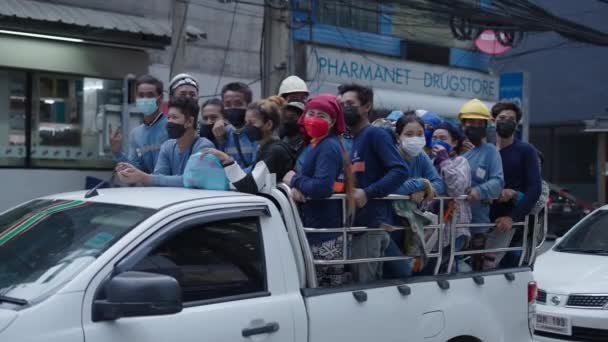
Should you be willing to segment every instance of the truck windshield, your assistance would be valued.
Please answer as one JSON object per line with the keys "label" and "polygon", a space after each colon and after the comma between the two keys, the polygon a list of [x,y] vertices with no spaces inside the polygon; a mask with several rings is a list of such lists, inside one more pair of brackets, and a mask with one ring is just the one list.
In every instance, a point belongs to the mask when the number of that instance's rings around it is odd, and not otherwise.
{"label": "truck windshield", "polygon": [[21,306],[42,300],[82,270],[134,227],[154,213],[153,209],[82,201],[52,200],[34,200],[0,215],[0,306],[8,305]]}
{"label": "truck windshield", "polygon": [[555,247],[555,251],[581,253],[601,255],[608,255],[608,229],[605,228],[608,224],[608,210],[601,210],[596,212],[582,222]]}

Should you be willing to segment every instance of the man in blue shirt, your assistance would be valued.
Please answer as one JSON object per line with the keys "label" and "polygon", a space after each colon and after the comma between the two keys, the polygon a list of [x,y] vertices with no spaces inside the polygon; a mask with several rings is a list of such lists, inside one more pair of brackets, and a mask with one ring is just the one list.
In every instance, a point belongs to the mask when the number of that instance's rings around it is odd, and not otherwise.
{"label": "man in blue shirt", "polygon": [[[496,147],[484,142],[488,123],[491,119],[489,110],[483,102],[475,99],[464,104],[460,110],[459,119],[468,140],[474,147],[463,155],[469,163],[471,171],[471,188],[467,191],[468,199],[471,203],[472,217],[471,223],[476,224],[491,223],[490,216],[490,203],[494,200],[499,198],[504,185],[502,161]],[[484,248],[486,244],[486,237],[489,227],[474,227],[470,228],[472,234],[471,248],[476,250]],[[481,270],[483,266],[483,255],[478,254],[472,256],[473,270]]]}
{"label": "man in blue shirt", "polygon": [[168,122],[166,128],[169,138],[162,146],[153,174],[150,174],[140,170],[128,163],[119,163],[116,168],[117,173],[121,181],[127,184],[141,184],[147,186],[159,186],[182,187],[183,183],[182,175],[189,159],[192,154],[207,148],[212,148],[213,144],[205,138],[201,138],[197,136],[196,127],[197,118],[199,109],[196,100],[188,97],[179,97],[172,100],[169,105]]}
{"label": "man in blue shirt", "polygon": [[[532,145],[515,139],[514,135],[516,128],[522,117],[522,112],[518,106],[510,102],[500,102],[493,106],[491,111],[496,131],[497,148],[499,149],[504,171],[505,188],[502,192],[500,198],[492,205],[491,216],[497,225],[496,230],[489,234],[486,244],[486,248],[508,248],[516,231],[523,227],[513,228],[513,222],[523,222],[526,216],[531,212],[541,194],[542,186],[539,164],[536,150]],[[486,257],[484,268],[489,269],[496,267],[500,262],[505,253],[488,253]]]}
{"label": "man in blue shirt", "polygon": [[126,162],[143,171],[149,173],[153,171],[159,154],[161,145],[168,139],[166,128],[167,119],[159,110],[162,101],[163,85],[159,80],[149,75],[143,75],[136,79],[136,107],[144,116],[143,123],[131,131],[129,135],[128,146],[128,151],[126,155],[121,151],[122,134],[120,128],[109,132],[111,149],[117,162]]}
{"label": "man in blue shirt", "polygon": [[[346,125],[353,136],[353,141],[350,153],[352,165],[352,170],[356,178],[358,187],[355,191],[354,198],[358,208],[353,225],[374,228],[380,228],[385,224],[391,224],[393,215],[392,204],[387,200],[376,200],[395,192],[408,177],[408,170],[395,145],[394,140],[384,129],[370,125],[369,114],[373,106],[373,89],[354,84],[339,86],[340,102],[344,111]],[[351,259],[368,258],[377,258],[383,256],[390,239],[389,235],[384,230],[355,234],[352,241],[351,254]],[[352,270],[355,281],[366,282],[382,277],[382,263],[378,262],[354,264]]]}
{"label": "man in blue shirt", "polygon": [[246,134],[241,134],[241,131],[245,124],[245,116],[248,106],[252,101],[252,91],[248,85],[240,82],[235,82],[224,85],[221,92],[223,105],[224,118],[215,122],[212,131],[217,147],[235,160],[243,170],[250,168],[255,160],[258,149],[258,144],[250,139]]}

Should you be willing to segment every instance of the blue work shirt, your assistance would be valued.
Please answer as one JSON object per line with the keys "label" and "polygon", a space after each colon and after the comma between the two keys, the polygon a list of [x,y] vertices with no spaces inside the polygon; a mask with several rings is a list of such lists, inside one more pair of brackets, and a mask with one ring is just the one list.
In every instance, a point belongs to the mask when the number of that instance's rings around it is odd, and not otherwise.
{"label": "blue work shirt", "polygon": [[126,155],[122,152],[115,154],[114,159],[117,162],[128,162],[140,170],[149,173],[153,172],[159,155],[162,144],[168,140],[168,136],[166,128],[167,120],[166,116],[160,113],[154,121],[148,125],[144,124],[139,125],[130,132],[128,140],[128,151]]}
{"label": "blue work shirt", "polygon": [[[250,169],[254,165],[259,147],[257,142],[251,141],[246,134],[240,134],[240,131],[231,126],[226,126],[226,141],[222,144],[218,145],[219,149],[226,153],[235,160],[240,167],[244,170]],[[240,145],[242,154],[238,152],[237,143],[237,138]]]}
{"label": "blue work shirt", "polygon": [[409,173],[408,168],[395,145],[395,141],[385,129],[368,125],[354,136],[350,153],[353,171],[357,182],[357,187],[365,191],[368,201],[364,207],[357,210],[354,225],[377,228],[382,223],[393,223],[393,213],[391,203],[387,200],[377,200],[373,198],[381,198],[393,193],[407,180]]}
{"label": "blue work shirt", "polygon": [[188,147],[181,152],[176,139],[171,139],[165,142],[161,147],[159,157],[154,170],[152,181],[154,186],[179,187],[183,187],[183,180],[182,176],[188,161],[191,155],[200,151],[206,148],[212,148],[215,146],[208,139],[197,137],[197,139]]}
{"label": "blue work shirt", "polygon": [[[481,200],[476,202],[471,202],[472,218],[471,223],[490,223],[490,202],[500,196],[504,185],[504,181],[502,161],[500,155],[495,146],[483,142],[481,145],[467,152],[463,155],[469,163],[471,171],[471,186],[479,192]],[[488,231],[489,227],[473,227],[470,229],[472,233],[480,233]]]}
{"label": "blue work shirt", "polygon": [[429,180],[436,194],[441,195],[445,193],[445,183],[436,170],[427,154],[421,151],[417,156],[410,160],[404,159],[405,163],[408,167],[409,173],[409,179],[402,184],[397,191],[398,194],[407,195],[424,190],[424,184],[423,179]]}
{"label": "blue work shirt", "polygon": [[[337,136],[333,135],[322,139],[316,146],[311,144],[307,146],[308,151],[303,159],[301,169],[293,178],[290,185],[301,192],[308,200],[301,205],[301,216],[304,226],[308,228],[331,228],[342,227],[342,204],[340,200],[325,200],[333,194],[335,181],[343,182],[343,165],[342,148]],[[323,233],[317,234],[308,232],[307,237],[310,242],[320,242],[335,238],[341,234],[334,234]]]}

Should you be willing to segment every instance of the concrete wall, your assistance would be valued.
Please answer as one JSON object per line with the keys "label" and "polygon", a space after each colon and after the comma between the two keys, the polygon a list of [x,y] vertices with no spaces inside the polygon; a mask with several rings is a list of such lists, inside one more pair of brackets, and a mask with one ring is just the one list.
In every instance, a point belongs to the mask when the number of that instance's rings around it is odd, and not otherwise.
{"label": "concrete wall", "polygon": [[[231,2],[223,3],[216,0],[192,0],[189,5],[186,24],[201,30],[207,34],[207,39],[201,39],[195,42],[187,43],[185,51],[186,56],[185,71],[201,76],[199,81],[202,85],[201,95],[213,95],[222,66],[225,61],[222,79],[219,86],[234,80],[241,80],[245,82],[250,82],[260,78],[260,46],[264,7],[260,6]],[[45,0],[51,2],[84,7],[167,20],[171,20],[171,16],[174,0],[145,0],[145,7],[142,0]],[[161,70],[169,67],[173,56],[169,46],[164,50],[150,50],[150,72],[168,81],[169,77],[164,78]],[[232,36],[229,42],[231,24],[235,12]],[[253,0],[252,3],[264,4],[264,0]]]}

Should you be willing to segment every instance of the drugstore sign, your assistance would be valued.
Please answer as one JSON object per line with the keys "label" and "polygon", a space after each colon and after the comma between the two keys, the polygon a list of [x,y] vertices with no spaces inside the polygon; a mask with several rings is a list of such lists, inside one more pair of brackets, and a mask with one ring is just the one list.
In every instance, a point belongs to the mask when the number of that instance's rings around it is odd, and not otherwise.
{"label": "drugstore sign", "polygon": [[332,49],[308,46],[307,80],[313,85],[327,82],[332,83],[347,83],[354,82],[371,86],[375,88],[381,88],[467,98],[476,98],[493,101],[497,101],[499,88],[498,78],[482,73],[451,67],[445,67],[406,61],[401,61],[390,58],[368,55],[361,53],[354,54]]}

